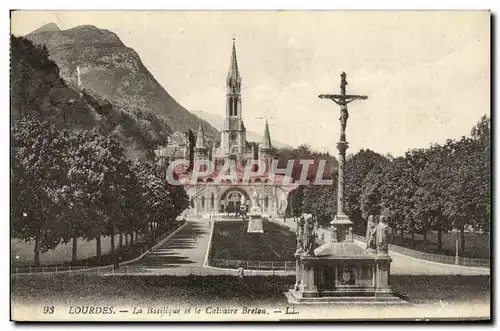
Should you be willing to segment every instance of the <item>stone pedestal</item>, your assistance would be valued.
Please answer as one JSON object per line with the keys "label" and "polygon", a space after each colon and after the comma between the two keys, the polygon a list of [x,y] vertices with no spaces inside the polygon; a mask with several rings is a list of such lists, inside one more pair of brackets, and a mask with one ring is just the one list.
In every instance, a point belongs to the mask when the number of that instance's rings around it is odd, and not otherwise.
{"label": "stone pedestal", "polygon": [[262,233],[264,232],[262,222],[262,215],[260,209],[252,208],[249,214],[248,215],[249,221],[247,231],[249,233]]}

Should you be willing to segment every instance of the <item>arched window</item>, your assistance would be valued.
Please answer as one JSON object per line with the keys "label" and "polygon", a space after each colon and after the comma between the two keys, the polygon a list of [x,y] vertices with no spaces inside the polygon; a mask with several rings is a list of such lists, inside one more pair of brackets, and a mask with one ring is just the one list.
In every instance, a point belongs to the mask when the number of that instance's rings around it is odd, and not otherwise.
{"label": "arched window", "polygon": [[212,192],[211,197],[211,209],[215,208],[214,207],[214,195]]}
{"label": "arched window", "polygon": [[206,208],[205,207],[205,198],[203,195],[201,199],[202,209]]}
{"label": "arched window", "polygon": [[261,181],[261,179],[259,178],[257,178],[253,181],[256,183],[260,183]]}
{"label": "arched window", "polygon": [[205,181],[208,183],[212,183],[214,181],[213,178],[209,178]]}
{"label": "arched window", "polygon": [[237,100],[235,97],[233,100],[233,115],[235,116],[239,115],[237,113]]}
{"label": "arched window", "polygon": [[267,195],[264,200],[264,205],[266,209],[268,208],[268,204],[269,200]]}

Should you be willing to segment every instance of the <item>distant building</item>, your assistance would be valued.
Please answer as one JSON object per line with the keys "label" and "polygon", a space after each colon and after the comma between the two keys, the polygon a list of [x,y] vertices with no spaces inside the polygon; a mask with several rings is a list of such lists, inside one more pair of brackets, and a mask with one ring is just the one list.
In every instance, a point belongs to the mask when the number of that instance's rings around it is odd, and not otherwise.
{"label": "distant building", "polygon": [[183,132],[175,132],[167,138],[167,142],[166,146],[160,146],[160,148],[154,151],[157,161],[161,164],[168,164],[174,160],[183,159],[190,159],[190,153],[189,138],[187,133]]}

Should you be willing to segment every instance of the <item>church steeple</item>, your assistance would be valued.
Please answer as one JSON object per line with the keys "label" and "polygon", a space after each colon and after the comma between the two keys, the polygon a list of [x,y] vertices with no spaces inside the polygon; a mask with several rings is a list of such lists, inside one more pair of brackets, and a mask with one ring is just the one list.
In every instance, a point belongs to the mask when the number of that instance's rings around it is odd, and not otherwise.
{"label": "church steeple", "polygon": [[227,78],[226,95],[226,118],[231,117],[242,118],[241,109],[241,77],[239,71],[237,60],[235,42],[235,38],[233,38],[232,50],[231,54],[230,65]]}
{"label": "church steeple", "polygon": [[270,135],[268,123],[267,117],[266,120],[264,133],[263,140],[261,146],[261,150],[271,150],[272,148],[271,140]]}
{"label": "church steeple", "polygon": [[238,67],[236,52],[235,42],[235,38],[233,38],[232,51],[231,55],[230,66],[227,79],[227,85],[228,93],[240,93],[241,78]]}
{"label": "church steeple", "polygon": [[272,148],[270,135],[268,121],[266,117],[266,120],[263,138],[262,142],[259,146],[259,159],[265,162],[267,170],[269,168],[272,157]]}
{"label": "church steeple", "polygon": [[194,150],[195,154],[195,157],[199,158],[201,156],[206,157],[207,155],[207,151],[208,151],[205,144],[204,133],[202,124],[200,121],[197,137],[195,146]]}

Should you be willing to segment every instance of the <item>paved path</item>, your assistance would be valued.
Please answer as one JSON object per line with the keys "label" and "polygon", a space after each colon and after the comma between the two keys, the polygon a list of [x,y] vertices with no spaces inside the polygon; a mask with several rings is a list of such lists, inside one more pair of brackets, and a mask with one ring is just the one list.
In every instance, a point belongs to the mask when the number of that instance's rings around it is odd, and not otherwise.
{"label": "paved path", "polygon": [[[192,274],[199,275],[214,275],[218,274],[237,275],[237,271],[205,267],[204,264],[209,246],[211,233],[211,227],[208,219],[201,219],[193,218],[188,220],[187,225],[153,252],[147,255],[142,259],[126,267],[122,267],[117,273],[132,274],[163,274],[183,276]],[[393,259],[391,266],[391,274],[396,275],[490,275],[490,270],[486,268],[464,267],[437,263],[418,259],[390,251],[390,255]],[[285,225],[294,231],[294,226],[290,219],[285,224],[281,219],[274,222]],[[251,274],[248,270],[245,274]],[[358,242],[361,246],[363,243]]]}
{"label": "paved path", "polygon": [[158,247],[144,258],[133,264],[136,265],[145,265],[171,267],[182,267],[186,266],[195,267],[202,267],[204,262],[210,239],[211,229],[209,220],[205,219],[190,219],[185,227],[168,240]]}

